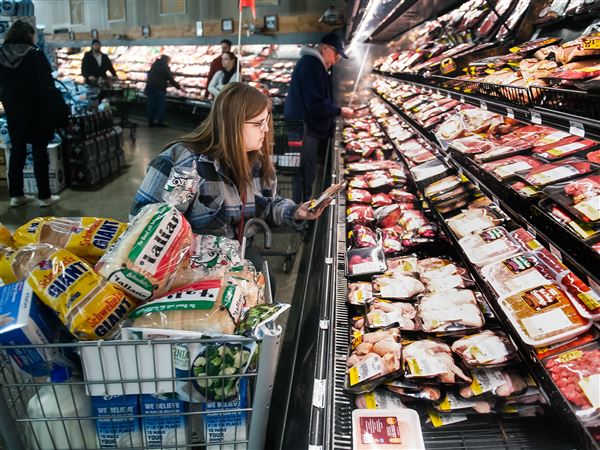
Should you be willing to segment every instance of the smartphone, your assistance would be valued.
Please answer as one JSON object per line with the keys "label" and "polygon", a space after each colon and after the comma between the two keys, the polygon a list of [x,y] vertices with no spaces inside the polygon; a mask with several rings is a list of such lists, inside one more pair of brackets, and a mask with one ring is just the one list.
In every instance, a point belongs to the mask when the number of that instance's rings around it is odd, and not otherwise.
{"label": "smartphone", "polygon": [[344,189],[347,183],[345,180],[341,182],[330,186],[316,199],[312,200],[308,209],[312,212],[320,207],[324,203],[335,196]]}

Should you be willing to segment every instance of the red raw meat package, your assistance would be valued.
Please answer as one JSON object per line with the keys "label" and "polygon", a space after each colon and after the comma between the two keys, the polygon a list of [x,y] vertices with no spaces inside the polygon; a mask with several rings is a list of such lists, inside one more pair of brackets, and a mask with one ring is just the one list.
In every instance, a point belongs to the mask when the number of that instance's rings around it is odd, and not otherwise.
{"label": "red raw meat package", "polygon": [[[396,202],[405,203],[415,203],[416,199],[415,195],[411,193],[401,189],[393,188],[389,193],[390,197]],[[408,209],[415,209],[413,208],[405,208]]]}
{"label": "red raw meat package", "polygon": [[383,170],[379,171],[371,172],[365,175],[365,179],[371,189],[378,189],[384,187],[392,188],[395,184],[394,178],[391,176],[387,170]]}
{"label": "red raw meat package", "polygon": [[386,206],[376,209],[374,212],[375,218],[380,227],[384,228],[388,228],[397,225],[400,218],[402,214],[402,211],[397,204]]}
{"label": "red raw meat package", "polygon": [[372,206],[360,205],[351,205],[347,210],[347,223],[352,224],[361,224],[366,225],[370,224],[374,222],[374,212]]}
{"label": "red raw meat package", "polygon": [[385,193],[378,193],[372,195],[372,202],[371,202],[373,207],[376,208],[384,206],[391,205],[393,202],[392,198],[387,194]]}
{"label": "red raw meat package", "polygon": [[599,145],[597,142],[583,138],[583,140],[576,136],[571,136],[557,142],[539,147],[534,148],[533,152],[537,155],[546,159],[551,160],[559,159],[568,156],[587,150]]}
{"label": "red raw meat package", "polygon": [[354,243],[355,248],[373,247],[377,245],[377,237],[374,231],[364,226],[360,225],[354,225],[353,229],[349,232],[349,236]]}
{"label": "red raw meat package", "polygon": [[368,185],[363,175],[357,175],[349,180],[348,186],[351,188],[362,189],[368,189]]}
{"label": "red raw meat package", "polygon": [[358,189],[348,189],[347,194],[347,198],[349,202],[356,203],[370,204],[372,200],[372,197],[370,192],[366,190]]}

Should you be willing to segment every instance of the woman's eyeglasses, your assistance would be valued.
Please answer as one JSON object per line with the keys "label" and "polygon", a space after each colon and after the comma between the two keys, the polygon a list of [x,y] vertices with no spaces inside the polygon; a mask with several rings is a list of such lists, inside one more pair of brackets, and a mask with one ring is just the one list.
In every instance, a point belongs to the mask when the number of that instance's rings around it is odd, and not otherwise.
{"label": "woman's eyeglasses", "polygon": [[327,46],[334,54],[335,61],[337,62],[342,58],[341,54],[337,52],[337,51],[334,46],[328,45]]}
{"label": "woman's eyeglasses", "polygon": [[268,131],[269,127],[270,117],[271,119],[271,114],[269,113],[265,119],[259,122],[250,121],[246,121],[245,123],[252,124],[258,126],[260,126],[260,130],[265,132]]}

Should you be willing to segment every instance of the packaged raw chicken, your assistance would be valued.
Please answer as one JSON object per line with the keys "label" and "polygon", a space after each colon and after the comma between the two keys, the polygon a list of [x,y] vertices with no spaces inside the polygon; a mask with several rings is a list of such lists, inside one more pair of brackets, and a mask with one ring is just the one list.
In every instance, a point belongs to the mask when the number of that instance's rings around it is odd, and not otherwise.
{"label": "packaged raw chicken", "polygon": [[[468,272],[464,268],[459,266],[448,260],[440,260],[441,261],[448,262],[439,267],[431,267],[426,269],[421,264],[421,279],[426,286],[428,292],[433,293],[441,293],[455,289],[463,289],[472,286],[474,283]],[[438,258],[429,258],[433,260]]]}
{"label": "packaged raw chicken", "polygon": [[431,379],[445,384],[466,383],[472,383],[471,377],[458,367],[453,359],[452,352],[449,346],[441,342],[425,339],[406,344],[403,349],[402,356],[404,367],[404,371],[406,379]]}
{"label": "packaged raw chicken", "polygon": [[355,224],[368,225],[375,221],[373,208],[369,205],[352,205],[348,207],[346,213],[347,215],[346,220],[349,225]]}
{"label": "packaged raw chicken", "polygon": [[488,398],[478,399],[462,398],[454,393],[455,392],[448,391],[444,397],[440,401],[433,404],[434,408],[441,412],[448,413],[460,411],[463,412],[468,412],[482,414],[487,414],[492,413],[496,400]]}
{"label": "packaged raw chicken", "polygon": [[529,156],[518,155],[516,156],[507,158],[500,160],[482,164],[481,168],[486,171],[491,173],[495,177],[501,180],[509,179],[514,176],[516,172],[533,169],[542,165],[543,163],[536,159]]}
{"label": "packaged raw chicken", "polygon": [[400,342],[400,329],[388,329],[364,334],[359,340],[347,360],[347,369],[345,389],[355,393],[362,393],[371,391],[375,387],[387,380],[396,376],[402,368],[401,363],[402,346]]}
{"label": "packaged raw chicken", "polygon": [[587,174],[593,171],[600,169],[600,166],[580,158],[569,158],[558,162],[545,164],[530,170],[521,171],[515,174],[529,184],[538,188],[542,188],[547,185],[564,181]]}
{"label": "packaged raw chicken", "polygon": [[482,332],[461,338],[454,342],[451,347],[453,352],[461,357],[467,367],[479,367],[503,365],[508,361],[513,359],[517,353],[509,338],[503,332],[499,331],[484,330]]}
{"label": "packaged raw chicken", "polygon": [[561,393],[569,402],[579,419],[587,423],[597,423],[600,419],[599,415],[600,401],[598,394],[598,385],[600,381],[600,345],[596,341],[581,347],[570,350],[561,354],[545,359],[543,363]]}
{"label": "packaged raw chicken", "polygon": [[402,409],[407,408],[403,404],[399,397],[386,390],[377,387],[374,391],[362,394],[358,394],[355,399],[355,406],[359,409],[367,409],[378,410],[391,408],[396,409]]}
{"label": "packaged raw chicken", "polygon": [[416,309],[412,304],[403,302],[393,302],[376,298],[369,302],[367,306],[366,323],[366,327],[371,330],[383,329],[393,327],[402,330],[413,331],[417,329],[417,325],[415,319],[416,313]]}
{"label": "packaged raw chicken", "polygon": [[348,202],[353,203],[371,204],[372,199],[371,194],[369,191],[361,189],[348,189],[346,197],[347,197]]}
{"label": "packaged raw chicken", "polygon": [[372,282],[374,290],[377,294],[379,296],[386,299],[403,300],[412,300],[421,293],[425,291],[425,287],[422,282],[418,279],[416,274],[412,274],[393,272],[387,272],[386,274],[374,277]]}
{"label": "packaged raw chicken", "polygon": [[352,412],[353,450],[425,450],[418,413],[410,409],[394,409],[377,410],[365,409],[357,409]]}
{"label": "packaged raw chicken", "polygon": [[550,161],[557,160],[569,156],[585,152],[594,148],[600,145],[596,142],[588,139],[580,139],[576,137],[564,139],[554,144],[540,147],[536,147],[533,151],[535,155]]}
{"label": "packaged raw chicken", "polygon": [[426,295],[420,298],[417,310],[423,331],[435,333],[450,333],[463,332],[468,330],[479,329],[484,326],[484,319],[473,291],[462,289],[450,289],[440,293]]}
{"label": "packaged raw chicken", "polygon": [[348,303],[361,306],[373,298],[372,286],[371,282],[353,282],[348,284]]}
{"label": "packaged raw chicken", "polygon": [[485,266],[480,270],[485,279],[492,287],[500,297],[507,296],[527,289],[546,284],[553,283],[556,278],[556,273],[552,270],[538,257],[536,253],[520,253],[497,262]]}
{"label": "packaged raw chicken", "polygon": [[93,264],[113,245],[127,228],[127,224],[111,219],[88,217],[61,218],[57,217],[38,217],[28,222],[17,229],[14,234],[14,242],[17,247],[38,243],[48,243],[67,250]]}
{"label": "packaged raw chicken", "polygon": [[555,54],[556,60],[563,64],[565,64],[578,58],[588,58],[596,55],[600,55],[600,36],[591,34],[591,35],[583,36],[574,40],[564,43],[556,50]]}
{"label": "packaged raw chicken", "polygon": [[383,387],[397,395],[403,398],[413,400],[413,399],[431,401],[436,401],[440,399],[442,395],[440,387],[407,381],[402,379],[395,379],[397,380],[388,381],[384,383]]}
{"label": "packaged raw chicken", "polygon": [[502,223],[502,219],[496,216],[492,211],[485,208],[471,208],[447,220],[447,224],[456,236],[459,239],[473,233],[476,233],[492,227]]}
{"label": "packaged raw chicken", "polygon": [[471,262],[480,267],[505,258],[517,253],[519,249],[510,236],[504,227],[498,226],[477,233],[466,236],[459,240],[459,244]]}
{"label": "packaged raw chicken", "polygon": [[470,386],[459,389],[459,394],[462,398],[473,399],[485,394],[503,398],[524,393],[528,388],[527,380],[522,376],[513,368],[478,368],[471,371],[473,381]]}
{"label": "packaged raw chicken", "polygon": [[566,183],[562,183],[548,187],[543,190],[544,193],[577,217],[587,222],[595,222],[600,220],[600,175],[592,175]]}
{"label": "packaged raw chicken", "polygon": [[583,318],[577,311],[564,291],[557,284],[548,284],[514,294],[500,300],[500,304],[513,324],[523,341],[529,345],[538,347],[555,343],[577,336],[590,328],[591,322]]}
{"label": "packaged raw chicken", "polygon": [[131,297],[145,301],[168,292],[179,267],[187,256],[192,240],[191,227],[181,212],[174,206],[159,203],[145,206],[133,220],[126,231],[114,246],[109,249],[96,264],[95,269],[102,276],[115,284]]}

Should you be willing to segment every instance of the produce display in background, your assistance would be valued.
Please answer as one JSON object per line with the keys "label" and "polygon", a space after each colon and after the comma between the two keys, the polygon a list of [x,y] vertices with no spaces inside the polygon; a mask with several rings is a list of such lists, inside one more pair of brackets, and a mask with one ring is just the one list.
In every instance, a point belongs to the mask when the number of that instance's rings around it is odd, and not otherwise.
{"label": "produce display in background", "polygon": [[[525,125],[515,120],[457,102],[448,102],[447,98],[437,94],[424,95],[424,91],[411,85],[393,80],[379,78],[373,83],[377,92],[412,118],[420,125],[434,133],[442,148],[450,148],[463,154],[484,170],[509,187],[525,200],[532,201],[544,200],[539,205],[548,215],[548,220],[554,220],[599,253],[600,225],[600,189],[597,182],[599,167],[595,162],[600,143],[542,125]],[[422,118],[426,111],[436,111],[427,121]],[[407,158],[412,156],[408,151]]]}
{"label": "produce display in background", "polygon": [[[220,46],[203,46],[181,45],[179,46],[127,46],[105,47],[104,49],[111,59],[116,70],[118,80],[128,84],[143,92],[146,80],[146,75],[152,63],[159,55],[164,54],[171,56],[170,67],[177,81],[186,92],[168,86],[167,96],[195,99],[204,99],[207,86],[207,77],[212,60],[220,55]],[[244,79],[277,101],[281,101],[285,98],[292,71],[295,64],[293,60],[299,57],[299,46],[291,45],[273,45],[269,46],[253,45],[244,45],[241,62]],[[82,85],[81,62],[86,48],[58,48],[56,52],[59,77],[72,79]]]}
{"label": "produce display in background", "polygon": [[[382,102],[371,100],[371,115],[346,121],[341,143],[348,182],[347,213],[349,253],[363,244],[386,248],[381,237],[386,229],[397,224],[406,210],[398,207],[400,201],[413,205],[411,210],[430,215],[414,200],[424,196],[447,224],[468,259],[472,273],[451,257],[443,236],[433,237],[437,245],[401,246],[385,255],[387,271],[351,279],[348,288],[348,305],[352,319],[345,390],[357,394],[356,405],[360,409],[414,408],[428,425],[438,428],[476,415],[525,416],[544,414],[544,398],[521,362],[510,339],[474,287],[473,274],[478,271],[497,295],[496,300],[522,341],[538,348],[540,358],[563,352],[568,341],[568,355],[544,361],[551,378],[587,428],[598,426],[598,415],[590,409],[595,393],[589,386],[597,382],[597,369],[593,366],[571,380],[564,377],[569,370],[582,368],[597,352],[597,333],[586,332],[600,316],[600,297],[523,228],[519,228],[464,177],[453,175],[438,154]],[[540,126],[528,126],[461,104],[450,104],[446,100],[397,83],[378,80],[375,89],[422,125],[440,115],[438,123],[430,128],[447,147],[463,141],[462,151],[476,162],[477,156],[497,149],[487,162],[501,169],[505,146],[509,155],[519,148],[511,167],[497,174],[500,179],[547,173],[550,169],[524,173],[524,163],[531,160],[536,168],[549,164],[535,155],[535,149],[568,139],[574,144],[583,140]],[[585,148],[577,157],[559,160],[558,164],[583,181],[562,190],[583,199],[596,195]],[[412,184],[410,174],[395,181],[371,186],[366,180],[378,171],[392,168],[399,175],[405,161],[422,180]],[[404,193],[386,206],[378,205],[381,194]],[[425,150],[433,155],[424,162],[413,157]],[[382,137],[373,125],[373,116],[385,132]],[[369,150],[372,141],[379,142],[379,150]],[[395,144],[390,153],[386,136]],[[550,173],[561,181],[566,174]],[[395,364],[400,351],[402,368]],[[434,163],[443,169],[431,171]],[[387,399],[384,392],[397,396]],[[355,154],[367,155],[357,160]]]}

